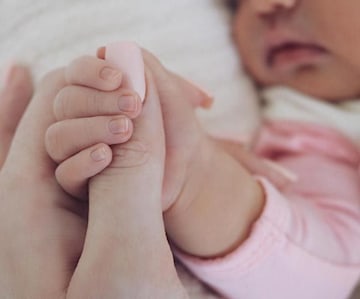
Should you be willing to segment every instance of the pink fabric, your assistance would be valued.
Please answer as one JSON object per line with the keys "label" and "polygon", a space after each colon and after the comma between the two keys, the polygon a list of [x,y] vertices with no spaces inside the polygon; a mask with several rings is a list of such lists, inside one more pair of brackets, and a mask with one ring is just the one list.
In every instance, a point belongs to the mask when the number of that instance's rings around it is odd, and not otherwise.
{"label": "pink fabric", "polygon": [[264,158],[269,158],[298,175],[300,180],[281,192],[277,190],[264,178],[258,178],[266,193],[266,206],[261,216],[253,226],[250,237],[236,250],[227,256],[213,260],[203,260],[176,253],[185,265],[202,280],[228,298],[245,299],[266,299],[270,298],[283,299],[344,299],[349,296],[360,276],[360,178],[358,170],[360,158],[359,150],[352,143],[335,131],[323,127],[283,121],[268,123],[262,130],[255,151]]}

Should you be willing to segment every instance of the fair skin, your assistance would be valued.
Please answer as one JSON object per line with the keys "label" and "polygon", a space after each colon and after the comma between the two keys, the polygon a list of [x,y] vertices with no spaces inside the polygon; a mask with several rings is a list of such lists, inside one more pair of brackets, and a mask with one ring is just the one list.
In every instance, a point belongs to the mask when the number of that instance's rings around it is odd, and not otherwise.
{"label": "fair skin", "polygon": [[[164,185],[165,219],[166,226],[169,234],[179,248],[193,255],[207,257],[223,255],[245,240],[253,223],[261,212],[263,205],[262,191],[247,170],[230,155],[207,137],[198,126],[195,117],[184,101],[175,110],[171,108],[174,103],[169,101],[181,93],[175,87],[180,83],[154,59],[146,57],[148,66],[153,74],[159,94],[166,140],[166,172],[185,179],[180,180],[180,186],[167,176]],[[312,95],[334,100],[358,96],[359,92],[357,69],[360,65],[356,46],[357,38],[352,38],[351,33],[355,34],[357,16],[351,17],[356,11],[357,4],[355,0],[345,3],[333,3],[323,0],[316,1],[244,0],[235,17],[234,34],[249,71],[257,80],[260,85],[284,84]],[[275,54],[270,65],[264,62],[261,39],[269,27],[278,24],[280,17],[286,27],[294,23],[296,30],[307,33],[311,32],[310,40],[320,40],[321,51],[317,48],[313,54],[314,47]],[[90,183],[90,194],[100,194],[93,190],[92,183],[103,182],[97,185],[102,193],[120,183],[112,179],[110,185],[100,176]],[[80,179],[63,184],[60,175],[58,180],[66,188],[73,186],[75,190],[82,190],[84,183],[92,174],[85,171]],[[341,11],[347,17],[334,22],[333,15]],[[67,144],[72,142],[59,129],[58,136]],[[287,62],[289,56],[300,57],[295,65]],[[74,155],[68,156],[64,155],[59,167]],[[252,33],[249,37],[243,32],[247,25]],[[80,169],[86,169],[91,162],[80,164]],[[167,89],[168,84],[160,86],[164,79],[174,88]],[[228,179],[229,174],[233,180],[244,184],[234,184]],[[192,132],[192,136],[183,133],[179,128],[183,128],[187,132]],[[138,206],[134,208],[138,213],[143,207]],[[129,186],[136,183],[135,179],[128,182]],[[72,118],[81,118],[85,115],[76,115]],[[190,166],[183,170],[180,165]],[[253,58],[250,52],[257,53]],[[93,90],[96,86],[88,84]],[[305,24],[313,26],[304,28]],[[100,208],[94,211],[104,211]],[[133,264],[136,270],[136,260]],[[211,170],[217,169],[216,174]],[[94,64],[100,63],[97,59]],[[88,252],[97,252],[93,249]]]}
{"label": "fair skin", "polygon": [[[2,202],[1,233],[0,262],[3,275],[0,286],[2,295],[14,298],[88,298],[110,298],[122,296],[129,298],[143,298],[144,291],[158,298],[187,298],[177,278],[162,224],[161,185],[162,170],[161,163],[163,152],[158,138],[162,128],[159,124],[159,108],[156,104],[156,94],[148,90],[147,102],[155,102],[151,112],[146,112],[147,108],[134,105],[143,112],[134,123],[138,131],[132,136],[131,125],[130,130],[108,142],[118,144],[118,150],[122,151],[121,143],[131,137],[136,139],[125,145],[130,155],[128,160],[123,156],[110,171],[112,180],[94,179],[91,184],[90,195],[90,214],[87,218],[88,205],[78,202],[60,189],[55,182],[54,165],[45,153],[43,140],[47,128],[55,119],[52,113],[53,105],[57,116],[64,117],[65,110],[56,111],[58,96],[79,82],[83,85],[96,85],[98,89],[116,89],[118,82],[106,83],[96,76],[100,72],[87,72],[94,75],[84,79],[75,70],[78,63],[74,62],[65,70],[60,70],[50,73],[41,83],[13,139],[15,130],[32,93],[31,79],[26,69],[22,68],[9,78],[1,95],[0,109],[9,117],[1,118],[0,128],[3,150],[0,157],[6,161],[0,176],[0,186]],[[109,165],[111,158],[105,154],[111,154],[107,145],[101,143],[76,155],[71,161],[72,168],[63,163],[57,168],[56,175],[70,191],[83,199],[84,191],[78,183]],[[203,93],[174,75],[173,80],[182,87],[192,104],[197,106],[207,102]],[[276,173],[245,152],[239,152],[224,142],[225,146],[240,160],[247,156],[251,168],[263,171],[277,179]],[[138,158],[147,152],[140,152],[134,157],[129,150],[131,142],[137,147],[144,143],[151,154],[143,165],[139,165]],[[117,117],[135,118],[140,111],[116,110]],[[73,113],[91,113],[81,107],[81,97],[72,103],[78,105],[67,111]],[[126,107],[128,103],[121,97],[116,97],[115,106]],[[147,187],[139,193],[139,185],[154,186],[151,197]],[[156,139],[157,151],[148,148]],[[121,188],[123,199],[118,198],[116,188]],[[92,155],[93,149],[102,149],[100,155]],[[91,227],[85,240],[86,222]],[[135,163],[136,171],[129,171],[131,163]],[[154,248],[153,257],[149,260],[150,248]],[[277,181],[282,185],[287,183],[286,178]],[[143,197],[148,199],[148,205],[144,207]],[[109,106],[94,106],[104,108],[109,114]],[[137,177],[134,173],[151,173]],[[103,68],[104,60],[96,60]],[[12,140],[14,144],[8,154],[8,149]],[[144,286],[144,275],[149,283]],[[85,63],[86,67],[91,68],[92,63]],[[157,163],[148,163],[156,158]],[[127,166],[124,172],[121,163]],[[153,212],[144,214],[144,209]],[[145,231],[138,227],[149,227]],[[124,192],[126,185],[129,195]],[[125,182],[120,187],[119,181]],[[151,138],[155,131],[157,136]],[[103,267],[98,266],[97,259]],[[111,104],[111,95],[108,99]]]}
{"label": "fair skin", "polygon": [[[357,12],[360,5],[356,0],[347,1],[307,0],[239,0],[234,14],[233,35],[241,56],[249,73],[261,86],[284,85],[316,97],[333,101],[358,97],[360,93],[360,69],[359,40],[356,34],[360,28],[360,24]],[[205,164],[198,166],[199,173],[185,182],[184,190],[173,210],[174,214],[165,214],[166,225],[170,235],[181,249],[193,255],[202,257],[222,255],[244,241],[264,203],[259,191],[252,181],[237,168],[232,172],[225,160],[221,161],[222,153],[217,153],[208,164],[218,170],[214,174]],[[272,57],[267,57],[266,49],[270,44],[279,46],[279,42],[292,42],[291,47],[268,53]],[[182,205],[183,199],[191,198],[194,193],[198,195],[184,211],[177,208]],[[222,250],[209,240],[215,240],[227,245]],[[240,234],[226,235],[227,229]],[[242,189],[237,182],[246,183],[246,188]],[[229,164],[236,167],[234,161],[229,161]],[[227,188],[225,178],[230,182]],[[202,161],[199,156],[195,161]],[[216,190],[212,190],[211,186],[215,186]],[[253,206],[246,205],[249,201]],[[234,177],[234,184],[230,181]],[[232,210],[226,211],[229,206]]]}
{"label": "fair skin", "polygon": [[[55,121],[52,111],[54,99],[57,93],[68,84],[74,83],[66,78],[64,68],[48,74],[38,88],[18,126],[18,121],[26,107],[31,95],[31,82],[27,73],[17,81],[14,78],[1,95],[0,109],[12,113],[10,118],[1,118],[0,129],[4,147],[8,148],[11,140],[12,145],[9,151],[1,151],[1,158],[6,161],[2,166],[0,177],[1,218],[0,225],[0,262],[1,268],[0,289],[3,298],[144,298],[150,295],[156,298],[186,298],[186,294],[177,277],[163,226],[160,201],[161,185],[158,181],[162,179],[162,174],[164,155],[161,150],[154,150],[157,154],[150,157],[138,170],[144,175],[134,177],[133,172],[120,166],[116,175],[121,176],[127,189],[123,188],[121,200],[112,193],[100,195],[94,189],[89,196],[89,215],[87,215],[87,204],[74,199],[60,189],[54,177],[55,166],[46,153],[44,142],[46,129]],[[147,138],[155,132],[159,133],[159,122],[153,122],[149,125],[148,115],[159,116],[160,110],[155,89],[151,89],[152,84],[151,73],[148,78],[148,105],[144,105],[142,115],[135,123],[138,129],[134,137],[147,144]],[[139,217],[139,204],[145,196],[148,200],[147,209],[152,212],[145,217]],[[154,186],[151,193],[144,189],[140,192],[138,186],[143,180]],[[119,225],[126,217],[126,229],[120,231],[111,221],[116,220]],[[139,258],[148,256],[153,252],[151,261],[145,261]],[[121,161],[127,165],[126,154]],[[155,271],[161,267],[161,276]],[[151,146],[162,147],[160,142]],[[138,230],[144,226],[148,226],[147,230]],[[106,187],[99,181],[99,187]],[[143,248],[148,250],[145,255]],[[19,103],[23,103],[20,110]],[[156,248],[152,247],[156,241]],[[111,207],[116,204],[116,209]]]}
{"label": "fair skin", "polygon": [[0,166],[3,165],[10,147],[12,139],[20,119],[33,93],[33,86],[31,76],[27,68],[20,65],[13,65],[8,68],[1,83],[2,86],[0,92],[0,134],[1,138],[0,149]]}
{"label": "fair skin", "polygon": [[[172,174],[166,176],[163,185],[162,208],[168,233],[178,247],[189,253],[200,256],[210,256],[221,255],[231,250],[246,238],[250,226],[260,214],[263,204],[263,195],[260,187],[247,170],[202,130],[197,120],[191,104],[191,94],[196,95],[196,91],[192,92],[183,88],[185,81],[167,71],[151,54],[144,52],[145,63],[154,75],[155,82],[167,82],[158,87],[166,139],[166,163],[165,173]],[[98,143],[113,144],[117,143],[116,138],[109,143],[107,130],[101,135],[87,134],[89,126],[93,128],[99,127],[97,114],[108,109],[105,105],[114,107],[106,113],[116,115],[118,111],[117,103],[119,93],[125,93],[120,89],[114,94],[108,94],[106,101],[97,102],[85,100],[87,97],[95,98],[97,86],[90,83],[86,85],[92,88],[92,97],[91,91],[72,85],[73,92],[64,96],[62,91],[55,104],[55,113],[59,120],[47,130],[47,149],[52,159],[62,160],[57,170],[59,183],[69,192],[83,189],[75,183],[86,183],[87,175],[84,180],[78,179],[69,184],[69,179],[74,171],[71,165],[81,165],[80,154],[71,155],[80,150],[87,153],[89,145]],[[83,70],[77,75],[83,77],[83,71],[90,73],[100,68],[104,60],[84,56],[68,67],[73,72],[78,69]],[[205,204],[209,214],[203,214],[203,218],[194,217]],[[103,176],[109,179],[106,171],[112,171],[114,160],[108,169],[96,176],[97,180]],[[63,152],[59,154],[59,147],[55,146],[53,140],[57,140],[57,144],[65,144],[69,149],[62,147]],[[79,141],[79,136],[89,136],[94,139],[86,142]],[[213,235],[204,233],[209,230],[209,223],[212,223],[210,228],[218,232]],[[201,242],[192,240],[202,233],[203,238]],[[237,188],[233,187],[236,180],[244,182]],[[228,217],[235,212],[240,212],[241,217]],[[63,110],[72,111],[72,116],[64,115]],[[113,190],[120,179],[113,181]],[[233,228],[225,233],[224,226]],[[64,165],[69,165],[68,170],[64,172]],[[213,174],[212,167],[220,170]],[[224,198],[222,202],[217,201],[219,197]],[[222,206],[227,200],[226,209]],[[84,163],[83,169],[89,166]],[[230,173],[232,180],[227,179]],[[67,130],[71,125],[72,131]],[[84,79],[77,79],[78,83]],[[81,67],[75,65],[81,63]],[[146,144],[141,146],[146,148]]]}
{"label": "fair skin", "polygon": [[[167,242],[164,237],[160,202],[161,178],[161,150],[150,150],[155,154],[146,161],[157,159],[156,163],[140,165],[130,154],[130,160],[122,159],[111,179],[99,179],[100,183],[91,183],[89,225],[92,229],[88,233],[83,251],[87,218],[87,205],[75,201],[54,184],[54,166],[46,155],[41,140],[51,119],[52,97],[54,101],[55,115],[60,118],[91,115],[90,111],[81,107],[81,92],[68,109],[57,110],[59,98],[78,84],[88,85],[107,90],[116,88],[120,81],[107,83],[95,76],[100,72],[91,72],[92,63],[85,63],[93,77],[82,78],[76,71],[76,66],[81,66],[78,60],[66,69],[51,73],[42,81],[16,134],[13,147],[7,156],[7,151],[22,113],[31,97],[32,85],[28,72],[22,68],[15,78],[9,78],[1,95],[1,109],[8,117],[1,118],[2,153],[1,158],[6,161],[0,182],[2,198],[2,211],[6,211],[1,220],[2,238],[0,260],[4,276],[0,288],[2,294],[14,298],[91,298],[90,296],[111,298],[121,296],[136,298],[146,292],[157,298],[182,298],[187,297],[177,278]],[[79,183],[109,165],[111,152],[105,144],[95,144],[95,146],[78,154],[67,163],[61,163],[56,172],[57,177],[69,191],[82,198],[86,192]],[[160,117],[154,105],[150,114],[145,106],[141,116],[136,120],[137,132],[132,137],[144,144],[149,146],[155,139],[159,148]],[[268,173],[281,185],[287,184],[286,178],[278,179],[277,172],[256,160],[248,153],[236,150],[234,146],[221,142],[239,160],[248,158],[248,165],[254,169]],[[203,105],[208,102],[203,93],[178,77],[173,75],[172,80],[181,86],[194,106]],[[122,136],[106,134],[107,142],[117,144],[130,139],[132,132],[130,123],[130,131],[124,132]],[[116,110],[117,118],[134,118],[139,115],[142,106],[136,105],[135,111]],[[136,172],[143,173],[149,167],[160,176],[134,176],[132,171],[128,174],[130,164],[135,162]],[[117,97],[113,107],[128,107],[128,98]],[[133,196],[139,185],[154,186],[152,201],[147,188]],[[155,125],[156,137],[151,140],[150,126],[141,126],[144,121]],[[111,114],[111,105],[100,106],[94,103],[86,108],[104,109]],[[33,169],[31,178],[23,177],[24,169]],[[123,199],[113,196],[118,192],[113,184],[122,189]],[[153,246],[154,254],[149,264],[149,251]],[[148,101],[156,103],[156,99],[150,99],[151,93],[148,89]],[[64,153],[58,151],[58,160],[64,159]],[[93,151],[100,148],[100,155],[92,155]],[[150,200],[145,208],[143,197]],[[142,226],[149,227],[146,231],[138,231]],[[126,171],[122,170],[121,163],[127,164]],[[139,101],[133,91],[126,91],[135,95],[134,102]],[[96,60],[103,68],[104,60]],[[67,154],[69,146],[61,148]],[[113,103],[110,95],[106,104]],[[123,192],[126,185],[129,197]],[[144,286],[144,275],[149,284]],[[102,269],[97,264],[97,260],[101,261]],[[117,90],[117,95],[122,94],[123,90]],[[132,226],[131,218],[137,220]],[[49,238],[58,240],[49,243]],[[108,201],[104,207],[104,197]],[[153,213],[143,213],[144,209]],[[117,221],[115,225],[108,219]],[[127,182],[120,186],[119,181]],[[20,197],[27,200],[19,202]],[[147,249],[146,255],[141,248]],[[80,264],[76,264],[81,255]],[[141,199],[136,205],[136,198]],[[152,178],[158,182],[151,183]],[[84,97],[85,101],[92,98]],[[126,243],[120,241],[126,238]],[[147,257],[144,262],[141,257]]]}
{"label": "fair skin", "polygon": [[[1,118],[0,128],[3,150],[0,157],[7,162],[2,170],[0,184],[3,213],[0,224],[2,240],[0,248],[0,263],[4,276],[1,280],[0,288],[3,295],[13,298],[117,298],[121,296],[128,298],[143,298],[145,292],[157,298],[186,298],[185,290],[181,287],[174,269],[171,255],[165,236],[162,221],[160,196],[162,171],[160,167],[163,153],[157,136],[162,129],[159,125],[159,107],[154,105],[150,114],[145,105],[141,116],[134,123],[137,128],[134,145],[145,144],[149,146],[155,139],[158,150],[154,150],[143,165],[138,164],[139,153],[128,160],[123,158],[114,164],[119,167],[110,170],[112,180],[105,179],[93,180],[90,195],[89,231],[84,246],[87,218],[87,204],[77,202],[58,187],[53,177],[54,165],[45,153],[43,139],[49,123],[54,122],[51,112],[53,105],[56,113],[58,95],[71,86],[96,84],[98,90],[116,89],[118,82],[105,83],[101,78],[93,77],[82,78],[84,71],[76,71],[76,62],[64,70],[59,70],[48,75],[39,86],[30,106],[17,131],[11,151],[7,151],[22,114],[31,97],[32,85],[28,72],[23,67],[8,79],[1,94],[0,108],[8,117]],[[90,174],[104,168],[110,163],[111,157],[91,154],[94,149],[102,148],[101,154],[112,153],[105,144],[99,144],[76,155],[69,169],[63,162],[56,173],[59,180],[80,198],[85,195],[76,185],[81,181],[85,182]],[[277,178],[276,172],[247,153],[235,150],[233,144],[221,143],[240,160],[247,158],[251,167]],[[186,92],[193,105],[201,105],[206,102],[202,93],[175,75],[173,78]],[[115,135],[112,143],[117,144],[129,139],[132,134],[131,129],[120,137]],[[138,115],[140,111],[116,111],[117,116],[132,118]],[[147,102],[156,102],[155,94],[149,89]],[[153,186],[153,201],[148,187],[139,192],[139,185]],[[117,102],[122,108],[128,103],[117,96]],[[91,113],[85,109],[69,109],[76,113]],[[27,177],[23,169],[32,169],[32,177]],[[122,199],[115,195],[116,188],[121,188]],[[149,263],[149,251],[152,247],[154,254]],[[151,173],[150,177],[146,175],[134,176],[134,173]],[[281,185],[286,184],[287,178],[276,181]],[[136,171],[130,170],[129,165],[135,162]],[[148,199],[148,205],[144,207],[143,197]],[[157,138],[148,139],[155,131]],[[109,110],[110,105],[97,107]],[[105,62],[96,60],[103,68]],[[156,159],[156,164],[147,162]],[[130,196],[126,196],[125,185]],[[154,212],[144,214],[143,210]],[[81,97],[76,99],[81,105]],[[116,225],[108,220],[116,220]],[[70,172],[75,170],[76,177]],[[144,278],[149,283],[144,285]],[[149,228],[144,231],[143,226]]]}
{"label": "fair skin", "polygon": [[[356,0],[343,1],[313,0],[233,0],[234,4],[238,7],[234,14],[233,31],[234,38],[240,54],[250,75],[257,81],[260,86],[276,85],[281,84],[325,100],[338,101],[344,99],[358,98],[360,94],[360,56],[358,52],[360,42],[357,33],[360,29],[358,14],[360,3]],[[267,63],[267,48],[275,42],[276,46],[279,39],[281,43],[294,42],[300,42],[322,48],[321,52],[304,47],[293,48],[293,52],[278,51],[276,55],[272,56],[273,63]],[[286,54],[293,61],[292,63],[286,62]]]}
{"label": "fair skin", "polygon": [[[240,0],[234,16],[234,37],[247,68],[261,86],[282,84],[312,95],[335,101],[346,98],[359,96],[359,56],[356,52],[358,38],[351,38],[351,34],[355,31],[357,16],[352,17],[355,9],[359,4],[355,1],[344,4],[333,3],[329,5],[328,1],[292,0]],[[198,125],[195,117],[191,110],[186,108],[184,102],[172,110],[172,101],[165,99],[172,93],[164,86],[159,87],[162,109],[168,113],[163,116],[167,143],[167,169],[181,184],[175,188],[165,181],[164,185],[165,195],[169,192],[174,195],[170,209],[165,209],[165,222],[168,234],[180,249],[192,255],[203,257],[211,257],[224,255],[246,240],[251,227],[261,213],[264,203],[262,190],[246,169],[207,137]],[[154,72],[160,81],[171,81],[171,74],[154,60],[145,55],[148,64],[153,66]],[[341,12],[347,17],[334,22],[333,16],[337,12]],[[184,131],[193,133],[183,135]],[[185,169],[181,169],[180,165],[185,165]]]}

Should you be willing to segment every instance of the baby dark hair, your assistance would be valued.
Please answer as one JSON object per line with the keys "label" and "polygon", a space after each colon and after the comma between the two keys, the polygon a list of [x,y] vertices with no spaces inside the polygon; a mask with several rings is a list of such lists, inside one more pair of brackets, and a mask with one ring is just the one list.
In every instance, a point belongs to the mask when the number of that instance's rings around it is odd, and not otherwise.
{"label": "baby dark hair", "polygon": [[238,0],[225,0],[226,5],[228,6],[230,10],[234,12],[236,9],[238,4]]}

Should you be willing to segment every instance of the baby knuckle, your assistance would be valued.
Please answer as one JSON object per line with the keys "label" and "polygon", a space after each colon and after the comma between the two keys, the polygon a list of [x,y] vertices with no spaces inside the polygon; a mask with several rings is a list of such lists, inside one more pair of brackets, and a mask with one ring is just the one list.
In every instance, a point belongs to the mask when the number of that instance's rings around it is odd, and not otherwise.
{"label": "baby knuckle", "polygon": [[76,70],[81,69],[93,60],[91,56],[87,55],[83,55],[83,56],[78,57],[73,60],[70,64],[69,66],[69,70]]}
{"label": "baby knuckle", "polygon": [[85,71],[88,67],[88,65],[92,63],[92,57],[88,55],[84,55],[74,59],[69,65],[66,69],[65,74],[66,80],[69,82],[67,83],[76,82],[83,77],[84,73],[84,69]]}
{"label": "baby knuckle", "polygon": [[106,101],[104,101],[102,94],[97,90],[92,90],[90,94],[86,99],[86,108],[88,113],[91,114],[95,113],[97,115],[101,115],[105,112],[104,107],[106,105]]}
{"label": "baby knuckle", "polygon": [[112,168],[136,168],[145,165],[150,160],[151,154],[151,150],[150,145],[144,142],[137,140],[131,140],[131,141],[113,148],[113,161],[111,165]]}

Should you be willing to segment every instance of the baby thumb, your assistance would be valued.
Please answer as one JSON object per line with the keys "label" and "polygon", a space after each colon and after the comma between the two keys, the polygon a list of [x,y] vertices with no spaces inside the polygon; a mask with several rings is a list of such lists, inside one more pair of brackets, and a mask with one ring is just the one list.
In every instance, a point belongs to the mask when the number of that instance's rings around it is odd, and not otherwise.
{"label": "baby thumb", "polygon": [[143,53],[145,62],[151,69],[154,73],[155,80],[160,81],[167,84],[160,84],[160,86],[165,86],[165,90],[171,89],[171,86],[176,86],[180,89],[182,94],[189,105],[190,104],[194,109],[200,107],[206,109],[210,109],[212,106],[214,100],[212,96],[200,86],[164,68],[160,61],[151,53],[143,49]]}

